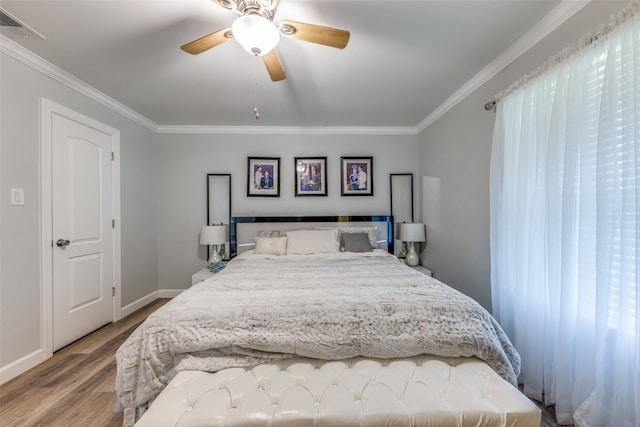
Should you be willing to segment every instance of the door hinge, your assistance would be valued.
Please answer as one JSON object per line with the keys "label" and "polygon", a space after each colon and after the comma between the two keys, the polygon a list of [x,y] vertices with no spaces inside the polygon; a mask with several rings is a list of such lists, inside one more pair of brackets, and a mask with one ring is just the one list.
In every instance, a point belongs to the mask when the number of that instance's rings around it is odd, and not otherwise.
{"label": "door hinge", "polygon": [[112,219],[112,228],[116,229],[115,228],[115,219]]}
{"label": "door hinge", "polygon": [[112,287],[112,296],[115,297],[116,295],[116,288],[114,287]]}
{"label": "door hinge", "polygon": [[115,159],[115,154],[112,150],[111,155],[111,161],[114,161]]}

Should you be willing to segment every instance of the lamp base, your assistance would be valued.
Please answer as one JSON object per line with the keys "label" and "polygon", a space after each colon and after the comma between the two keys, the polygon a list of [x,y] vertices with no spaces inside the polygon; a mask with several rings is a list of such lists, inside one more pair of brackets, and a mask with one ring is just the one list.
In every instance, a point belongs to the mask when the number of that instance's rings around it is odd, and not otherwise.
{"label": "lamp base", "polygon": [[212,273],[216,273],[220,271],[224,268],[224,264],[221,262],[215,262],[210,264],[209,265],[209,269]]}
{"label": "lamp base", "polygon": [[209,260],[209,270],[214,273],[216,273],[224,268],[223,261],[220,255],[217,250],[217,245],[214,245],[211,256]]}
{"label": "lamp base", "polygon": [[220,255],[217,250],[217,245],[214,245],[212,249],[212,252],[209,260],[209,264],[212,264],[222,262],[222,259]]}
{"label": "lamp base", "polygon": [[420,261],[420,259],[415,249],[414,244],[412,241],[410,244],[409,250],[406,256],[405,261],[406,265],[413,267],[419,265]]}

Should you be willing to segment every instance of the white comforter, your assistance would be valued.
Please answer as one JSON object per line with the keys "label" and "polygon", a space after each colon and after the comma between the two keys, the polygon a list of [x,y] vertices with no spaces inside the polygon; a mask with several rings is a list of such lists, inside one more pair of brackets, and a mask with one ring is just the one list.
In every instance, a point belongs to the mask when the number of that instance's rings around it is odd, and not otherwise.
{"label": "white comforter", "polygon": [[392,256],[381,251],[364,254],[340,254],[320,256],[240,256],[221,272],[184,292],[149,317],[127,340],[116,353],[118,368],[116,386],[119,402],[125,409],[125,421],[135,419],[135,409],[151,402],[178,371],[186,370],[215,371],[229,367],[248,367],[280,358],[299,356],[331,360],[360,356],[380,358],[394,358],[425,354],[433,354],[447,357],[474,356],[483,360],[505,379],[515,385],[520,366],[519,356],[494,318],[476,302],[436,280],[407,267]]}

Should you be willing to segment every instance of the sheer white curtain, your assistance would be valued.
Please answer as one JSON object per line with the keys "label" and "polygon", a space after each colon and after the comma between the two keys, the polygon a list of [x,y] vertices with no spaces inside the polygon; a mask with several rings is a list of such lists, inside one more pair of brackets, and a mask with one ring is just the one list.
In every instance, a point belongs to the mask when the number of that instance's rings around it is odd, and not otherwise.
{"label": "sheer white curtain", "polygon": [[638,269],[640,240],[640,13],[634,4],[595,40],[556,57],[538,73],[500,100],[497,111],[491,162],[491,276],[494,314],[512,339],[522,358],[521,382],[527,395],[556,406],[556,415],[560,423],[599,427],[640,427],[640,295]]}

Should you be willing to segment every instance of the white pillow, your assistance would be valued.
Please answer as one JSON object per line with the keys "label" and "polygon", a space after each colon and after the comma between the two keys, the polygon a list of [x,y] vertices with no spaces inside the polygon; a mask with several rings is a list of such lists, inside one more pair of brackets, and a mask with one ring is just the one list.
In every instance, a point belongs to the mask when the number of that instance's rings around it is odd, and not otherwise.
{"label": "white pillow", "polygon": [[339,249],[338,232],[336,228],[331,230],[299,230],[287,232],[287,243],[286,254],[305,254],[328,253],[338,253]]}
{"label": "white pillow", "polygon": [[279,255],[283,255],[286,253],[287,245],[287,237],[256,237],[255,240],[256,244],[255,245],[254,253],[259,254]]}

